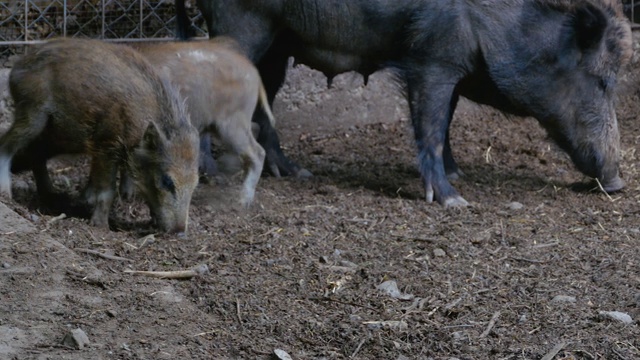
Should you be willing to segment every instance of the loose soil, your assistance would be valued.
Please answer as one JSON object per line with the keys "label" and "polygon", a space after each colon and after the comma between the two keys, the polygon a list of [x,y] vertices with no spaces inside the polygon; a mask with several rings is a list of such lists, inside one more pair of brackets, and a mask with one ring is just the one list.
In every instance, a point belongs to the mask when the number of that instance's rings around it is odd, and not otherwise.
{"label": "loose soil", "polygon": [[[596,190],[584,191],[586,180],[573,166],[567,156],[550,143],[535,120],[510,117],[463,100],[456,113],[452,129],[453,152],[466,176],[452,183],[472,205],[463,209],[448,209],[426,202],[416,166],[416,152],[405,103],[388,73],[377,73],[365,88],[359,75],[341,75],[328,90],[323,75],[303,67],[293,68],[274,108],[285,152],[315,175],[308,179],[262,177],[253,206],[246,210],[238,207],[239,175],[224,175],[198,187],[192,204],[188,239],[152,233],[147,208],[139,201],[119,202],[112,213],[111,231],[89,227],[86,217],[72,213],[61,219],[56,209],[45,211],[38,201],[30,173],[13,176],[14,201],[0,201],[0,359],[271,359],[279,348],[297,359],[640,359],[640,186],[639,175],[640,109],[638,86],[640,63],[637,54],[621,81],[618,115],[622,140],[622,173],[628,187],[621,193],[608,195]],[[49,167],[58,190],[76,197],[87,179],[87,159],[52,161]],[[186,280],[152,278],[127,272],[131,270],[172,271],[206,266],[209,272]],[[79,350],[60,344],[67,333],[78,327],[86,333],[91,344]],[[0,131],[4,131],[11,121],[3,71]],[[613,311],[627,314],[635,321],[627,324],[602,314]]]}

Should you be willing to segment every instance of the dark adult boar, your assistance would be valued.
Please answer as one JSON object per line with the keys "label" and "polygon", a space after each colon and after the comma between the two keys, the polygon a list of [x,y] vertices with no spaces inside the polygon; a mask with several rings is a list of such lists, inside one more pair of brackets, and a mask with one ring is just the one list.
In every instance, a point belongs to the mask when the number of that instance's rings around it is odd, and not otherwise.
{"label": "dark adult boar", "polygon": [[252,202],[265,160],[265,151],[253,137],[251,118],[259,101],[270,118],[270,127],[275,124],[258,71],[252,63],[237,50],[237,45],[233,39],[219,37],[207,41],[173,42],[136,45],[136,49],[142,53],[154,66],[159,71],[163,72],[179,89],[186,102],[190,115],[191,122],[202,135],[212,135],[228,146],[233,152],[240,156],[245,174],[241,204],[247,206]]}
{"label": "dark adult boar", "polygon": [[[449,145],[449,127],[459,95],[513,114],[536,117],[554,141],[568,153],[578,169],[587,175],[598,179],[606,191],[616,191],[625,186],[619,175],[619,137],[614,105],[614,94],[617,72],[630,55],[630,28],[618,4],[611,0],[373,0],[332,1],[298,0],[197,0],[198,5],[206,20],[210,36],[229,35],[238,40],[248,57],[257,63],[271,100],[283,82],[289,56],[324,72],[329,78],[346,71],[355,70],[366,76],[384,67],[392,67],[405,84],[418,151],[419,166],[429,202],[434,199],[447,206],[468,204],[446,179],[460,174]],[[300,168],[282,155],[276,133],[259,114],[256,119],[261,129],[259,140],[267,152],[268,161],[275,162],[283,173],[296,174]],[[178,16],[181,35],[187,34],[185,15],[183,11]],[[184,10],[183,0],[178,0],[178,10]]]}
{"label": "dark adult boar", "polygon": [[95,206],[90,222],[94,226],[108,227],[108,216],[116,190],[117,171],[121,167],[132,174],[158,226],[164,231],[183,234],[187,229],[189,203],[197,181],[198,133],[189,121],[188,114],[178,92],[167,82],[163,81],[142,55],[126,46],[105,43],[95,40],[59,39],[41,45],[22,58],[14,65],[9,78],[10,93],[15,102],[15,119],[10,129],[0,139],[0,194],[11,195],[10,171],[12,159],[17,153],[22,162],[27,158],[34,175],[39,195],[47,199],[54,192],[46,167],[47,159],[62,154],[90,154],[91,168],[85,196],[88,202]]}

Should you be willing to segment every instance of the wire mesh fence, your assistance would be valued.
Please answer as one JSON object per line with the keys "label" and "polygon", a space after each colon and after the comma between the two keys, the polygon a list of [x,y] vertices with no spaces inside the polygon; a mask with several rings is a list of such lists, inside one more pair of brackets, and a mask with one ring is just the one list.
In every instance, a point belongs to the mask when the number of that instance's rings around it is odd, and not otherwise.
{"label": "wire mesh fence", "polygon": [[[0,56],[13,54],[20,51],[25,45],[59,36],[78,37],[89,37],[121,41],[130,41],[153,40],[174,37],[175,21],[175,11],[174,0],[8,0],[0,1]],[[195,6],[195,0],[187,0],[185,5],[197,31],[196,36],[206,36],[204,21]],[[640,23],[640,0],[623,0],[625,12],[634,23]]]}
{"label": "wire mesh fence", "polygon": [[[18,52],[25,45],[56,37],[88,37],[125,42],[130,41],[152,40],[174,37],[175,21],[175,9],[174,0],[12,0],[0,2],[0,56]],[[206,36],[205,26],[195,6],[195,1],[186,1],[187,10],[197,29],[197,36]]]}

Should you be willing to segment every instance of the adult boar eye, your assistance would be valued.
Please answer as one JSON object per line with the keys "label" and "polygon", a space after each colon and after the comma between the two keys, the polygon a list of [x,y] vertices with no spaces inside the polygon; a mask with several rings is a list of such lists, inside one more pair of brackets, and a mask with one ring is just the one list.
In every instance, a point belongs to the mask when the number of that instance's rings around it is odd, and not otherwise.
{"label": "adult boar eye", "polygon": [[171,178],[171,177],[166,174],[163,174],[161,178],[161,186],[165,189],[172,193],[175,193],[175,186],[174,182]]}
{"label": "adult boar eye", "polygon": [[602,79],[599,79],[599,86],[602,91],[606,91],[609,87],[609,83],[611,82],[604,78],[600,78]]}

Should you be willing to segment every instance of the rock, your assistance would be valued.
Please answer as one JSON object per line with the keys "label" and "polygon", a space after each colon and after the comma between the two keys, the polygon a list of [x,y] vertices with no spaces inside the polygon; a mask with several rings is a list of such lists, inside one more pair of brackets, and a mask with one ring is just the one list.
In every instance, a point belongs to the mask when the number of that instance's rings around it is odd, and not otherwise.
{"label": "rock", "polygon": [[389,295],[394,298],[402,300],[412,300],[415,296],[411,294],[407,294],[400,292],[395,281],[391,280],[388,280],[379,285],[378,285],[377,289],[384,293]]}
{"label": "rock", "polygon": [[557,295],[550,301],[555,302],[574,303],[576,302],[576,298],[572,296],[562,295]]}
{"label": "rock", "polygon": [[81,349],[88,345],[89,345],[89,340],[85,332],[79,328],[71,331],[66,334],[62,342],[63,345],[73,348],[77,349]]}
{"label": "rock", "polygon": [[442,257],[446,256],[446,252],[442,249],[441,248],[437,248],[433,250],[433,253],[435,257]]}
{"label": "rock", "polygon": [[518,202],[512,202],[508,204],[507,203],[507,208],[511,210],[519,210],[523,208],[524,206],[524,205]]}
{"label": "rock", "polygon": [[279,349],[275,349],[272,358],[275,360],[292,360],[292,358],[286,351]]}
{"label": "rock", "polygon": [[11,265],[10,264],[5,262],[6,263],[2,263],[2,268],[7,269],[11,267]]}
{"label": "rock", "polygon": [[614,311],[600,311],[599,314],[604,317],[615,320],[619,321],[625,324],[632,324],[633,320],[630,315],[627,314],[622,312]]}

